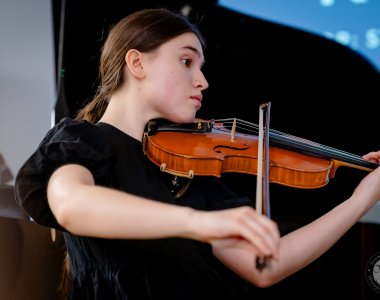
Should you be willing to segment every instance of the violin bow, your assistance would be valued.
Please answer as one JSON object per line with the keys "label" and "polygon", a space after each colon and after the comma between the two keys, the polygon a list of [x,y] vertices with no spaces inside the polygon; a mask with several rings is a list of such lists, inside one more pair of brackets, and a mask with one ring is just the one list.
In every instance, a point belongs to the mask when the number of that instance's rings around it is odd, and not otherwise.
{"label": "violin bow", "polygon": [[[256,211],[260,214],[264,214],[270,218],[270,211],[269,188],[269,134],[270,112],[271,102],[260,104],[259,111],[259,123],[258,146],[257,173],[256,196]],[[265,257],[256,257],[256,267],[260,272],[267,268],[271,267],[270,263],[269,258]]]}

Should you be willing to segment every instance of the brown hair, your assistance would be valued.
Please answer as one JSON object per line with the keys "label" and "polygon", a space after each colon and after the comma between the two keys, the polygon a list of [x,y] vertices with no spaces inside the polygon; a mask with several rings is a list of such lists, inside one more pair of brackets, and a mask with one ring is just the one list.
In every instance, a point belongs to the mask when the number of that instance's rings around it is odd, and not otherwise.
{"label": "brown hair", "polygon": [[72,280],[70,268],[70,258],[66,249],[65,253],[64,260],[63,258],[62,272],[58,289],[59,295],[59,299],[62,300],[66,300],[70,299],[71,287],[71,282]]}
{"label": "brown hair", "polygon": [[142,52],[149,52],[154,50],[164,43],[184,33],[193,32],[199,39],[203,48],[205,47],[205,42],[201,34],[195,25],[191,23],[185,16],[160,8],[154,9],[144,9],[131,14],[121,20],[111,29],[102,49],[99,68],[99,76],[100,84],[94,97],[91,101],[78,112],[76,119],[83,119],[95,124],[104,113],[107,107],[108,102],[112,95],[123,83],[123,72],[125,65],[125,54],[131,49],[135,49]]}

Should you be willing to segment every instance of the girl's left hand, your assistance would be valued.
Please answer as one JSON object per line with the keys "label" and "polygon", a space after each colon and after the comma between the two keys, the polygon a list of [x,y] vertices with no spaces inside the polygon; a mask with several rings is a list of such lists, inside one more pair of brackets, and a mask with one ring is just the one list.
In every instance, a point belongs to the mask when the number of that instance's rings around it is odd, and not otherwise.
{"label": "girl's left hand", "polygon": [[378,151],[373,151],[366,154],[362,156],[363,159],[374,163],[379,163],[380,161],[380,150]]}

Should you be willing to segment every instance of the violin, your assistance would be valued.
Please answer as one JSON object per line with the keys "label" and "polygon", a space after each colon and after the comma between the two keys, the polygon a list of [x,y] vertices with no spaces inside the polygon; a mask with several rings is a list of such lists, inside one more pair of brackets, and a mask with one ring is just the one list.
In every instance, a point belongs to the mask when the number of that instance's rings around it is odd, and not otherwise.
{"label": "violin", "polygon": [[[234,118],[230,119],[210,120],[200,120],[194,123],[182,124],[169,123],[161,120],[154,120],[149,122],[143,140],[143,148],[144,152],[150,160],[160,167],[160,170],[177,176],[192,178],[196,176],[215,176],[219,177],[224,173],[241,173],[257,175],[258,163],[258,125],[239,119]],[[270,129],[269,134],[270,145],[269,154],[269,182],[292,187],[306,189],[318,188],[327,185],[330,179],[334,177],[337,169],[342,166],[350,167],[370,172],[376,168],[378,164],[366,161],[359,156],[298,137]]]}
{"label": "violin", "polygon": [[[269,182],[297,188],[308,189],[323,187],[334,177],[337,169],[342,166],[350,167],[366,171],[370,171],[376,168],[377,164],[363,160],[360,156],[356,155],[278,131],[269,128],[268,115],[265,130],[265,139],[263,139],[263,124],[261,115],[260,126],[237,118],[216,120],[200,120],[194,123],[180,124],[169,123],[162,120],[153,120],[148,123],[143,140],[143,151],[152,162],[159,166],[161,171],[174,175],[191,179],[195,176],[215,176],[219,177],[224,173],[241,173],[257,175],[256,209],[260,215],[263,211],[270,218],[269,201]],[[256,257],[256,267],[260,272],[266,268],[271,269],[270,257]],[[265,157],[261,154],[265,148]],[[261,162],[265,160],[265,168]],[[265,177],[264,183],[260,178]],[[263,146],[263,140],[267,143]]]}

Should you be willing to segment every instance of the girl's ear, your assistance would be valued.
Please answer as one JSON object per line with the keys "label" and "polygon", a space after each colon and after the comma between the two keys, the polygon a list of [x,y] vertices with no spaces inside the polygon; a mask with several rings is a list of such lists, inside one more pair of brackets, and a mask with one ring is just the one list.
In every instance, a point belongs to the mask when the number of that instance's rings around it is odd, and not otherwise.
{"label": "girl's ear", "polygon": [[125,56],[125,60],[127,67],[133,76],[134,76],[140,79],[144,77],[144,72],[141,59],[142,57],[141,52],[137,51],[139,50],[132,49],[127,52]]}

